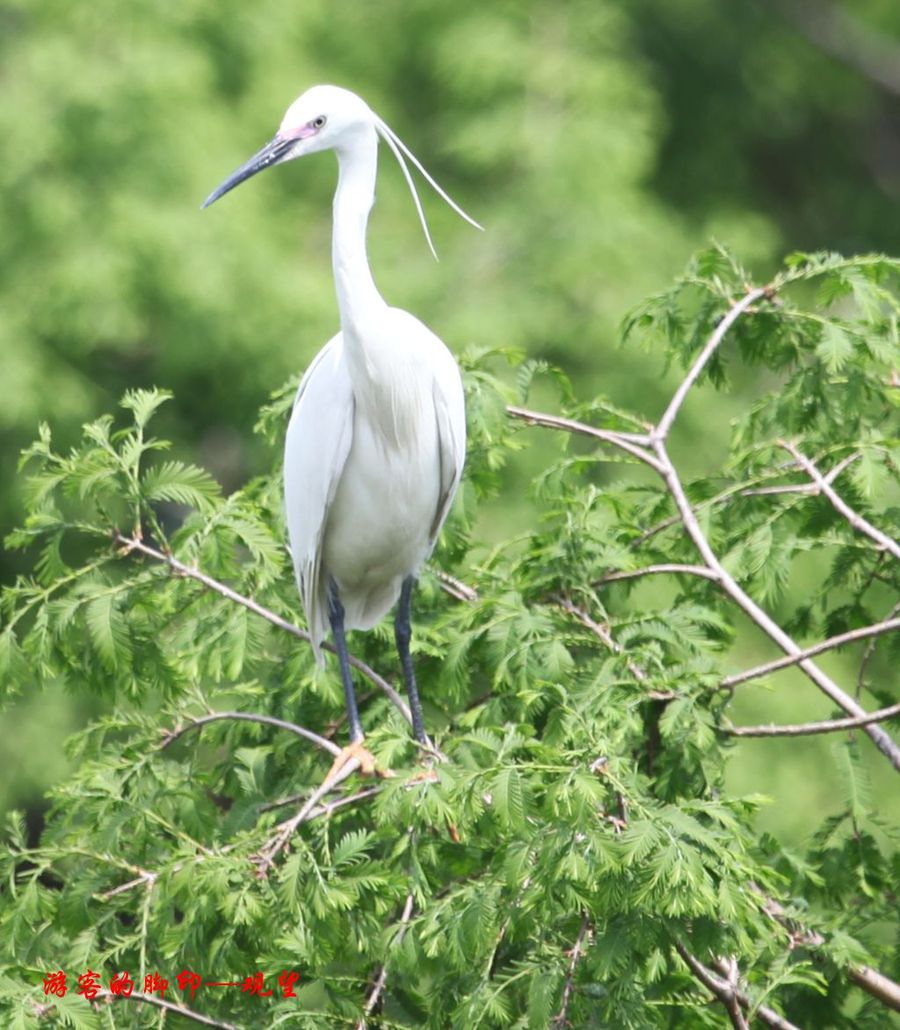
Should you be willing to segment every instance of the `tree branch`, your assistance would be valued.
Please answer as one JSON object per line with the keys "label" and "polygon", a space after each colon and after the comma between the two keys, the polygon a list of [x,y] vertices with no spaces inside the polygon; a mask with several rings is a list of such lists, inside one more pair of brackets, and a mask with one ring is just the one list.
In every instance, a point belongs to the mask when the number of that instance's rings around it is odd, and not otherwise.
{"label": "tree branch", "polygon": [[434,568],[429,568],[443,590],[458,600],[468,602],[473,602],[478,599],[477,590],[450,574],[442,570]]}
{"label": "tree branch", "polygon": [[[686,531],[710,569],[716,573],[721,587],[753,622],[787,653],[815,684],[843,710],[853,717],[864,717],[869,715],[856,700],[845,692],[810,659],[803,656],[801,648],[739,585],[723,566],[713,551],[703,532],[686,496],[681,482],[662,441],[655,445],[657,456],[665,468],[663,476],[679,510]],[[900,748],[878,724],[869,724],[862,727],[883,754],[889,759],[896,770],[900,771]]]}
{"label": "tree branch", "polygon": [[735,302],[718,324],[676,391],[656,427],[651,434],[651,442],[660,443],[665,441],[688,393],[721,343],[725,335],[746,309],[763,297],[770,297],[774,294],[771,285],[752,289],[739,301]]}
{"label": "tree branch", "polygon": [[710,991],[725,1009],[734,1030],[749,1030],[749,1025],[744,1017],[740,1002],[734,984],[719,977],[706,967],[688,951],[682,943],[676,941],[675,946],[676,950],[697,980]]}
{"label": "tree branch", "polygon": [[[114,541],[121,546],[126,554],[136,551],[168,566],[174,574],[200,582],[209,589],[255,613],[280,629],[307,643],[311,643],[310,634],[249,597],[242,595],[233,589],[197,569],[182,562],[169,552],[164,552],[145,543],[137,537],[129,537],[116,530],[113,534]],[[388,682],[365,663],[351,655],[349,662],[382,691],[411,725],[411,715],[408,705]],[[333,645],[326,641],[321,646],[326,650],[335,653]]]}
{"label": "tree branch", "polygon": [[330,771],[323,781],[310,795],[297,814],[281,823],[276,833],[270,837],[253,858],[258,878],[265,879],[278,852],[285,848],[293,835],[301,824],[313,818],[312,814],[323,797],[360,768],[359,758],[351,757],[334,774]]}
{"label": "tree branch", "polygon": [[621,570],[606,574],[596,581],[596,585],[637,578],[648,575],[672,573],[670,574],[683,574],[715,580],[719,579],[714,571],[704,566],[678,563],[662,563],[631,570]]}
{"label": "tree branch", "polygon": [[660,472],[661,470],[656,459],[642,444],[649,442],[649,438],[615,431],[599,429],[577,421],[534,411],[516,406],[507,406],[507,412],[511,417],[519,419],[530,425],[535,425],[594,438],[618,448]]}
{"label": "tree branch", "polygon": [[[741,1026],[749,1028],[742,1010],[747,1010],[764,1024],[774,1030],[801,1030],[797,1026],[768,1006],[760,1004],[754,1007],[749,996],[739,988],[739,970],[734,960],[716,959],[715,964],[720,976],[705,966],[682,945],[677,942],[676,949],[697,979],[726,1007],[733,1027]],[[735,1022],[736,1015],[744,1022]]]}
{"label": "tree branch", "polygon": [[[863,990],[883,1004],[896,1011],[900,1011],[900,985],[883,974],[867,966],[848,966],[846,970],[848,978]],[[819,933],[800,925],[799,932],[780,904],[774,899],[768,896],[755,884],[751,882],[749,886],[752,891],[763,899],[762,910],[789,933],[792,947],[801,944],[812,949],[820,948],[824,940]]]}
{"label": "tree branch", "polygon": [[590,927],[590,921],[586,910],[582,915],[579,931],[570,953],[570,960],[562,994],[560,1011],[551,1019],[551,1027],[561,1030],[566,1027],[568,1010],[574,988],[576,968],[584,949],[584,941]]}
{"label": "tree branch", "polygon": [[106,989],[100,988],[94,998],[128,1001],[148,1004],[168,1012],[174,1013],[199,1024],[221,1030],[240,1030],[234,1024],[223,1022],[201,1014],[185,1006],[179,1005],[151,995],[134,993],[130,995],[115,995]]}
{"label": "tree branch", "polygon": [[[330,815],[335,811],[341,808],[376,795],[380,792],[381,788],[377,785],[329,802],[325,802],[313,809],[309,814],[309,820],[325,815]],[[303,795],[299,794],[264,804],[260,806],[259,811],[266,812],[297,803],[303,799]]]}
{"label": "tree branch", "polygon": [[[385,960],[381,965],[372,987],[364,1005],[364,1015],[357,1021],[356,1030],[366,1030],[366,1022],[365,1017],[371,1013],[377,1004],[385,985],[387,977],[387,964]],[[411,891],[406,898],[399,922],[400,927],[395,942],[399,945],[402,941],[413,913],[414,901],[414,896]]]}
{"label": "tree branch", "polygon": [[854,983],[886,1006],[895,1011],[900,1012],[900,985],[869,966],[855,966],[848,969],[847,974]]}
{"label": "tree branch", "polygon": [[331,741],[324,738],[302,726],[269,716],[240,712],[219,712],[200,717],[192,718],[189,723],[167,731],[160,745],[164,750],[186,733],[210,723],[223,720],[232,720],[245,721],[270,725],[293,733],[307,739],[336,757],[341,754],[341,749]]}
{"label": "tree branch", "polygon": [[838,648],[845,644],[887,633],[900,628],[900,618],[890,618],[881,622],[852,630],[834,636],[802,650],[793,655],[788,655],[723,679],[719,686],[724,689],[730,689],[744,682],[767,675],[772,672],[797,664],[802,660],[826,651]]}
{"label": "tree branch", "polygon": [[725,732],[732,736],[749,737],[802,736],[833,732],[861,727],[877,722],[888,720],[900,716],[900,702],[893,705],[865,715],[865,716],[800,724],[778,725],[772,724],[766,725],[735,727],[725,727]]}
{"label": "tree branch", "polygon": [[867,536],[894,557],[900,561],[900,543],[873,525],[847,504],[833,488],[829,479],[821,473],[815,464],[801,452],[793,442],[782,439],[778,444],[790,453],[795,460],[815,484],[817,491],[827,498],[832,505],[850,524],[853,528]]}

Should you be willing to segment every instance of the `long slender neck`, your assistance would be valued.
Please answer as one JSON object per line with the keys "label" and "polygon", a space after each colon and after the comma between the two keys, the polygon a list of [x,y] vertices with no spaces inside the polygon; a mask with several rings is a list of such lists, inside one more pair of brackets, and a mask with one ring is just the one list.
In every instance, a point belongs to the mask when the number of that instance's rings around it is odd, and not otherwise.
{"label": "long slender neck", "polygon": [[377,165],[377,137],[374,127],[367,127],[353,137],[350,143],[338,150],[339,176],[333,204],[333,270],[342,330],[345,336],[360,340],[366,317],[386,305],[374,284],[366,253],[366,232],[368,217],[374,200]]}

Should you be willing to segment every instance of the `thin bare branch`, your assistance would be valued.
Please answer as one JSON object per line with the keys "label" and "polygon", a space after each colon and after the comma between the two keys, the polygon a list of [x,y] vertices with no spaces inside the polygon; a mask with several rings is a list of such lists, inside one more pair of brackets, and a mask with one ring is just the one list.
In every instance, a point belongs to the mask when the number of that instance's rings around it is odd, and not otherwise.
{"label": "thin bare branch", "polygon": [[567,1026],[568,1018],[568,1010],[574,988],[576,967],[584,950],[584,942],[590,927],[590,921],[586,910],[582,915],[579,931],[570,953],[570,960],[566,978],[563,989],[560,1010],[551,1021],[551,1027],[561,1030]]}
{"label": "thin bare branch", "polygon": [[882,622],[848,631],[834,636],[797,652],[758,666],[744,672],[727,677],[721,681],[720,688],[730,689],[740,684],[769,674],[773,672],[796,664],[805,659],[859,640],[873,637],[900,629],[900,618],[889,618]]}
{"label": "thin bare branch", "polygon": [[900,716],[900,703],[870,713],[865,716],[799,724],[777,725],[773,724],[756,726],[726,727],[725,732],[732,736],[747,737],[803,736],[834,732],[861,727],[877,722],[885,721]]}
{"label": "thin bare branch", "polygon": [[96,994],[95,999],[107,999],[111,1001],[127,1001],[148,1004],[164,1011],[173,1013],[199,1024],[221,1030],[240,1030],[234,1024],[223,1022],[204,1015],[182,1005],[167,1001],[165,999],[142,993],[133,993],[129,995],[114,995],[110,991],[100,988]]}
{"label": "thin bare branch", "polygon": [[308,740],[335,756],[341,755],[341,749],[331,741],[299,725],[269,716],[234,711],[213,713],[205,716],[191,718],[190,722],[167,731],[160,745],[160,749],[165,749],[186,733],[210,723],[225,720],[245,721],[269,725],[291,732]]}
{"label": "thin bare branch", "polygon": [[360,768],[361,764],[359,758],[353,756],[334,773],[330,771],[323,781],[309,796],[306,801],[295,815],[279,824],[276,833],[271,836],[253,858],[259,879],[265,878],[278,853],[286,846],[300,825],[314,817],[312,814],[323,797]]}
{"label": "thin bare branch", "polygon": [[466,602],[473,602],[478,599],[478,594],[476,590],[457,578],[442,570],[434,568],[430,568],[431,573],[435,576],[443,590],[458,600]]}
{"label": "thin bare branch", "polygon": [[[319,805],[309,813],[309,821],[322,815],[328,816],[340,808],[351,805],[378,794],[381,789],[378,785]],[[265,812],[295,804],[303,800],[304,795],[298,794],[285,798],[264,804],[259,807],[259,812]]]}
{"label": "thin bare branch", "polygon": [[769,285],[751,290],[740,300],[735,302],[718,324],[676,391],[651,436],[654,442],[664,442],[688,393],[721,343],[727,332],[747,308],[762,298],[772,296],[772,289]]}
{"label": "thin bare branch", "polygon": [[[847,976],[859,987],[885,1005],[900,1012],[900,985],[883,974],[868,966],[851,966],[846,969]],[[764,893],[756,884],[751,882],[748,887],[763,899],[762,910],[789,933],[792,948],[799,946],[815,949],[820,947],[824,942],[823,937],[817,932],[797,923],[786,914],[781,904]]]}
{"label": "thin bare branch", "polygon": [[158,873],[150,871],[144,871],[139,876],[116,887],[95,896],[102,900],[108,900],[120,894],[125,893],[134,888],[141,885],[152,887],[158,877]]}
{"label": "thin bare branch", "polygon": [[[867,667],[875,652],[878,644],[878,636],[873,636],[866,647],[862,657],[857,675],[856,688],[856,696],[860,697],[864,686]],[[891,610],[884,621],[889,621],[900,612],[900,601]],[[876,568],[870,576],[873,580],[877,570],[878,562],[876,562]]]}
{"label": "thin bare branch", "polygon": [[[815,483],[803,483],[801,484],[786,484],[771,486],[745,489],[741,491],[741,496],[759,496],[783,494],[814,494],[819,492]],[[860,457],[859,452],[854,452],[843,459],[828,472],[824,478],[826,482],[831,483],[851,464]],[[784,471],[790,471],[791,465],[781,466]]]}
{"label": "thin bare branch", "polygon": [[[623,654],[623,648],[613,637],[607,626],[603,625],[592,618],[589,613],[566,597],[559,595],[554,595],[552,600],[574,617],[584,626],[597,636],[610,651],[616,654]],[[648,677],[644,670],[629,658],[625,665],[637,682],[645,683]],[[659,700],[670,700],[673,695],[667,694],[663,695],[657,692],[649,692],[647,696]]]}
{"label": "thin bare branch", "polygon": [[834,489],[830,480],[822,474],[815,464],[799,450],[792,441],[782,440],[778,444],[788,451],[817,487],[817,491],[827,498],[832,505],[849,523],[854,529],[870,538],[881,548],[900,561],[900,543],[876,527],[847,504]]}
{"label": "thin bare branch", "polygon": [[631,570],[621,570],[606,574],[596,581],[597,585],[606,583],[627,580],[655,574],[683,574],[715,580],[718,578],[714,571],[705,566],[688,564],[672,563],[662,563]]}
{"label": "thin bare branch", "polygon": [[736,989],[736,985],[718,976],[701,963],[696,957],[691,954],[683,944],[676,942],[675,948],[696,979],[712,993],[725,1009],[734,1030],[749,1030],[749,1025],[745,1019]]}
{"label": "thin bare branch", "polygon": [[[743,1008],[752,1009],[751,1001],[747,995],[739,989],[739,978],[735,960],[715,959],[714,965],[722,975],[730,978],[733,982],[736,996]],[[755,1009],[755,1016],[766,1025],[776,1030],[801,1030],[797,1026],[767,1006],[761,1005]]]}
{"label": "thin bare branch", "polygon": [[[195,580],[209,589],[255,613],[280,629],[307,643],[312,643],[309,633],[268,609],[251,598],[239,593],[232,588],[195,568],[182,562],[169,552],[165,552],[147,544],[137,537],[130,537],[116,531],[112,537],[126,554],[136,551],[168,566],[174,574]],[[351,655],[349,662],[382,691],[411,725],[411,715],[408,705],[388,682],[365,663]],[[325,649],[335,654],[333,645],[326,641],[321,645]]]}
{"label": "thin bare branch", "polygon": [[516,406],[507,406],[507,412],[511,417],[519,419],[530,425],[540,426],[591,437],[618,448],[657,470],[661,471],[657,461],[642,443],[649,442],[649,438],[609,430],[599,429],[574,420],[538,412]]}
{"label": "thin bare branch", "polygon": [[[377,794],[381,788],[376,786],[329,802],[318,803],[323,796],[345,779],[360,766],[355,757],[341,769],[339,776],[332,778],[330,784],[327,778],[307,800],[298,814],[278,826],[276,834],[269,838],[256,857],[257,866],[264,865],[263,873],[269,868],[272,860],[264,861],[266,848],[272,846],[283,834],[285,843],[301,824],[323,816],[328,816],[338,808],[355,803]],[[141,886],[152,887],[160,876],[161,872],[141,871],[139,876],[95,896],[102,900],[107,900]],[[220,848],[217,852],[208,852],[175,863],[165,871],[171,873],[177,872],[190,863],[199,864],[214,854],[218,857],[234,850],[236,845],[231,844]],[[300,799],[301,796],[278,803],[261,807],[262,812]],[[272,851],[271,859],[277,854],[278,847]]]}
{"label": "thin bare branch", "polygon": [[[816,685],[851,717],[864,717],[869,715],[856,700],[845,692],[810,659],[803,656],[801,648],[739,585],[723,566],[713,551],[688,500],[676,470],[669,457],[663,442],[659,441],[655,446],[657,456],[664,469],[662,474],[677,507],[686,531],[709,568],[715,572],[722,588],[751,620],[790,656],[796,659],[796,663]],[[869,724],[861,727],[896,769],[900,772],[900,748],[879,724]]]}
{"label": "thin bare branch", "polygon": [[[356,1030],[366,1030],[366,1017],[372,1012],[377,1004],[384,989],[387,977],[387,965],[386,961],[381,964],[364,1006],[364,1016],[359,1019],[356,1025]],[[395,939],[397,946],[401,943],[412,916],[414,905],[414,897],[411,891],[407,896],[398,924],[400,928]]]}
{"label": "thin bare branch", "polygon": [[[579,422],[515,407],[507,407],[508,414],[531,424],[591,436],[624,450],[656,470],[660,474],[673,498],[682,524],[701,556],[711,576],[747,616],[781,648],[827,696],[851,717],[864,719],[869,715],[856,700],[844,691],[809,658],[803,654],[803,649],[743,590],[718,559],[704,534],[665,446],[665,439],[690,389],[732,325],[759,298],[772,296],[772,287],[766,286],[749,291],[744,298],[734,304],[717,326],[673,397],[657,427],[649,436],[654,454],[649,454],[645,446],[614,432],[596,429]],[[878,723],[866,723],[861,727],[896,769],[900,772],[900,748]],[[609,647],[609,633],[593,622],[590,627]],[[578,615],[574,607],[569,610]]]}

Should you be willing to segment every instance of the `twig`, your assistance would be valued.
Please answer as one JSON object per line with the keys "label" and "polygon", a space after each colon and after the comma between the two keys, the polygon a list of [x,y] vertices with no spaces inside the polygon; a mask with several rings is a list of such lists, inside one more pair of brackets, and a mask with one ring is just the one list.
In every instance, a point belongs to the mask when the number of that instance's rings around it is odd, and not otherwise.
{"label": "twig", "polygon": [[[144,871],[139,876],[116,887],[95,896],[102,900],[108,900],[120,894],[125,893],[137,886],[145,883],[149,888],[154,884],[160,873],[149,871]],[[179,869],[183,863],[179,863]]]}
{"label": "twig", "polygon": [[790,453],[818,488],[818,492],[827,498],[832,505],[850,524],[853,528],[867,536],[895,558],[900,560],[900,543],[873,525],[847,504],[833,488],[828,478],[822,474],[814,463],[801,452],[793,442],[782,439],[778,444]]}
{"label": "twig", "polygon": [[725,727],[725,732],[732,736],[749,737],[802,736],[841,731],[891,719],[900,716],[900,703],[898,703],[860,717],[848,718],[799,724],[777,725],[773,724],[765,725],[734,727]]}
{"label": "twig", "polygon": [[615,431],[599,429],[577,421],[534,411],[516,406],[507,406],[507,412],[511,417],[519,419],[530,425],[535,425],[591,437],[615,446],[661,473],[661,469],[655,457],[641,444],[649,442],[649,438]]}
{"label": "twig", "polygon": [[676,391],[651,436],[652,443],[661,443],[665,441],[687,395],[731,327],[745,311],[749,307],[761,298],[771,296],[773,292],[771,286],[763,286],[749,291],[741,300],[734,303],[718,324]]}
{"label": "twig", "polygon": [[189,723],[172,729],[166,732],[160,745],[160,749],[165,749],[186,733],[212,722],[223,720],[234,720],[251,722],[274,726],[300,736],[314,743],[336,757],[341,754],[341,750],[337,745],[302,726],[269,716],[240,712],[219,712],[200,717],[192,718]]}
{"label": "twig", "polygon": [[[314,803],[308,809],[308,800],[299,814],[288,821],[294,824],[287,837],[302,823],[311,821],[322,816],[328,816],[336,809],[359,801],[374,795],[381,789],[377,786],[327,803],[316,804],[315,795],[310,798]],[[140,875],[114,888],[96,895],[100,900],[108,900],[142,885],[152,887],[162,873],[152,871],[141,871]],[[200,864],[213,853],[198,855],[175,863],[165,871],[172,873],[177,872],[190,862]],[[332,789],[349,776],[358,765],[355,758],[342,771],[343,775],[334,778],[327,789]],[[300,799],[299,797],[262,807],[262,812]],[[232,844],[218,849],[215,855],[220,856],[233,850],[236,845]],[[323,791],[324,783],[316,790],[320,798],[328,791]],[[288,824],[281,823],[278,828],[279,835]],[[266,843],[270,845],[276,839],[272,837]]]}
{"label": "twig", "polygon": [[[586,628],[593,632],[610,651],[616,654],[623,654],[623,648],[613,637],[608,628],[592,618],[589,613],[566,597],[561,595],[553,595],[552,600],[574,617]],[[645,683],[648,678],[646,672],[629,658],[626,662],[626,666],[637,682]],[[656,692],[651,692],[648,696],[661,700],[670,700],[670,695],[661,695]]]}
{"label": "twig", "polygon": [[276,855],[285,847],[299,826],[312,818],[312,814],[323,797],[360,768],[360,759],[352,757],[333,774],[330,771],[321,784],[310,795],[297,814],[280,824],[276,832],[255,855],[253,860],[259,879],[265,879]]}
{"label": "twig", "polygon": [[[861,695],[864,685],[867,666],[876,650],[878,642],[877,636],[873,636],[864,651],[857,674],[856,691],[857,699]],[[900,601],[890,611],[885,621],[889,621],[900,612]],[[873,569],[872,577],[874,579],[875,571]],[[878,564],[876,561],[876,569]]]}
{"label": "twig", "polygon": [[689,952],[683,944],[676,942],[675,948],[696,979],[708,989],[724,1007],[734,1030],[749,1030],[749,1025],[744,1016],[736,990],[736,983],[724,980],[715,974],[705,966]]}
{"label": "twig", "polygon": [[788,655],[723,679],[720,684],[721,689],[730,689],[744,682],[767,675],[772,672],[794,665],[805,659],[826,651],[838,648],[848,643],[900,629],[900,618],[889,618],[884,621],[836,635],[808,648],[803,649],[792,655]]}
{"label": "twig", "polygon": [[452,575],[440,569],[432,568],[430,570],[443,590],[460,601],[473,602],[479,598],[476,590]]}
{"label": "twig", "polygon": [[[137,537],[129,537],[116,530],[113,534],[114,541],[122,547],[126,553],[137,551],[170,567],[176,575],[193,579],[226,598],[243,606],[282,630],[307,643],[311,643],[310,634],[249,597],[245,596],[196,568],[182,562],[169,552],[164,552],[145,543]],[[411,715],[408,705],[391,685],[368,665],[351,655],[349,662],[382,691],[411,725]],[[321,647],[335,654],[333,645],[325,640]]]}
{"label": "twig", "polygon": [[[896,1011],[900,1011],[900,985],[878,971],[864,966],[847,966],[846,971],[849,978],[859,987],[883,1004]],[[755,884],[751,882],[748,887],[763,899],[762,911],[789,932],[792,948],[798,944],[814,949],[820,948],[825,941],[819,933],[801,925],[797,929],[797,924],[786,914],[782,906],[774,899],[768,896]]]}
{"label": "twig", "polygon": [[[378,794],[381,789],[378,785],[319,805],[309,813],[309,821],[323,815],[328,816],[338,809],[361,801]],[[294,804],[303,799],[303,794],[297,794],[280,800],[264,804],[258,808],[261,813]]]}
{"label": "twig", "polygon": [[234,1024],[223,1022],[201,1014],[185,1006],[176,1004],[154,996],[141,993],[133,993],[129,995],[115,995],[103,988],[99,988],[94,998],[100,999],[120,1000],[149,1004],[165,1011],[175,1013],[194,1022],[221,1030],[240,1030]]}
{"label": "twig", "polygon": [[551,1026],[562,1030],[567,1024],[567,1018],[568,1010],[574,988],[576,968],[584,949],[584,941],[590,926],[590,922],[587,911],[582,913],[582,919],[577,937],[571,950],[568,970],[562,993],[560,1010],[552,1019]]}
{"label": "twig", "polygon": [[704,566],[698,565],[674,563],[662,563],[631,570],[621,570],[606,574],[596,581],[597,585],[606,583],[632,579],[648,575],[672,573],[670,574],[685,574],[714,580],[718,578],[714,571]]}
{"label": "twig", "polygon": [[[743,489],[740,496],[759,496],[785,494],[814,494],[819,492],[815,483],[803,483],[801,484],[786,484],[764,487]],[[859,452],[854,452],[843,459],[828,472],[824,478],[826,482],[830,483],[850,465],[860,457]],[[779,466],[786,470],[785,466]]]}
{"label": "twig", "polygon": [[[364,1005],[364,1015],[357,1021],[356,1030],[366,1030],[366,1022],[365,1017],[373,1011],[383,991],[387,977],[387,965],[386,961],[381,964],[377,975]],[[402,941],[412,916],[414,904],[414,896],[411,891],[407,896],[399,921],[400,928],[397,934],[396,942],[398,946]]]}
{"label": "twig", "polygon": [[[767,1006],[759,1005],[755,1011],[755,1015],[764,1023],[775,1030],[800,1030],[797,1026]],[[734,960],[729,961],[719,958],[714,963],[719,972],[726,976],[731,976],[737,972]],[[735,975],[735,995],[743,1008],[752,1009],[749,997],[738,988],[737,978]]]}

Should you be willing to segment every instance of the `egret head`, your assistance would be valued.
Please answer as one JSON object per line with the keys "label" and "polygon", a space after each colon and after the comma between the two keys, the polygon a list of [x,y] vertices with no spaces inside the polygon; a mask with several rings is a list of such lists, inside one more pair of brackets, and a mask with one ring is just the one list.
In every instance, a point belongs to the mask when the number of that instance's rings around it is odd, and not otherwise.
{"label": "egret head", "polygon": [[332,85],[318,85],[309,89],[290,105],[274,138],[227,178],[207,198],[201,207],[206,208],[241,183],[264,169],[314,152],[334,149],[341,155],[351,150],[355,141],[367,134],[377,133],[387,144],[397,159],[412,194],[429,247],[434,251],[423,210],[404,156],[416,167],[431,186],[458,214],[475,227],[482,228],[461,209],[435,181],[395,133],[354,92]]}
{"label": "egret head", "polygon": [[348,90],[333,85],[318,85],[309,89],[290,105],[274,138],[220,184],[202,204],[205,209],[229,191],[259,172],[273,166],[314,152],[339,148],[353,136],[361,132],[375,130],[377,118],[362,99]]}

